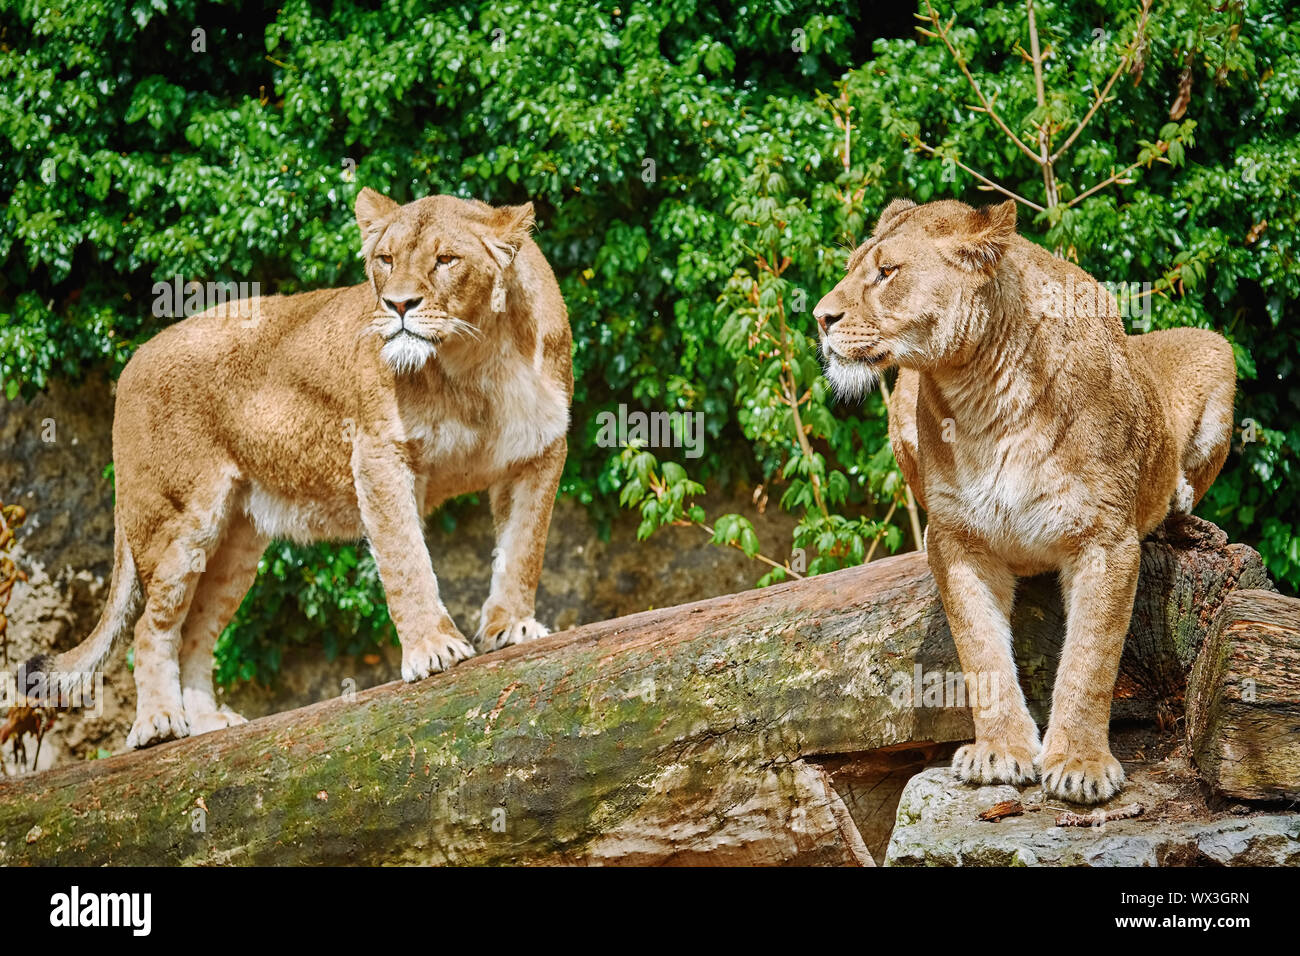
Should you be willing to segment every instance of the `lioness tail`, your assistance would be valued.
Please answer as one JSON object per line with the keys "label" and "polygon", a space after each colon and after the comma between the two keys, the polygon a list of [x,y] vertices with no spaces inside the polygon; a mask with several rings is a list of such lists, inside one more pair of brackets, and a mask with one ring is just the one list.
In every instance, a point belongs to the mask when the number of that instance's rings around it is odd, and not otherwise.
{"label": "lioness tail", "polygon": [[44,702],[53,706],[76,691],[79,695],[87,687],[94,672],[98,670],[118,639],[132,625],[140,610],[142,592],[135,562],[121,525],[115,521],[115,547],[114,564],[107,601],[98,623],[87,639],[74,648],[54,656],[39,654],[26,661],[20,669],[19,694],[27,696],[33,704]]}

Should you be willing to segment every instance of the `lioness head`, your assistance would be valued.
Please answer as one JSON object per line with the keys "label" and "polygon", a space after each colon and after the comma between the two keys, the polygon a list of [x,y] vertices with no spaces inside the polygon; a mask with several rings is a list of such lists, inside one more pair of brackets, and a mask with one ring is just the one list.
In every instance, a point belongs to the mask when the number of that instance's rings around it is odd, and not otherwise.
{"label": "lioness head", "polygon": [[934,367],[959,356],[963,348],[979,340],[983,311],[974,303],[974,295],[991,277],[1015,234],[1015,202],[1011,201],[977,210],[957,201],[945,200],[919,205],[902,199],[891,202],[882,214],[873,235],[855,250],[848,263],[846,276],[815,307],[826,375],[841,397],[856,398],[874,386],[878,373],[892,365],[911,368]]}
{"label": "lioness head", "polygon": [[452,348],[459,342],[481,338],[493,316],[505,311],[511,267],[534,222],[532,204],[497,208],[448,196],[431,196],[403,205],[364,187],[357,196],[355,210],[362,237],[362,254],[377,299],[368,331],[382,339],[382,358],[398,373],[417,371],[442,348]]}

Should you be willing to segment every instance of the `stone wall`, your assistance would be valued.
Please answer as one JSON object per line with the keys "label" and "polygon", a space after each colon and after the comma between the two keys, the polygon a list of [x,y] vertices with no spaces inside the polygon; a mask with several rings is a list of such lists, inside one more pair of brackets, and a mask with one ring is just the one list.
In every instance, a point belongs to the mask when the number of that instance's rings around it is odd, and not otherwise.
{"label": "stone wall", "polygon": [[[67,650],[91,631],[101,610],[112,565],[112,484],[103,474],[111,460],[112,384],[101,378],[76,386],[57,384],[30,403],[0,401],[0,501],[22,505],[29,512],[14,556],[30,580],[15,587],[8,611],[11,622],[5,668],[11,671],[35,652]],[[666,528],[647,542],[636,542],[637,516],[629,513],[617,520],[607,542],[581,507],[566,499],[556,506],[537,605],[538,619],[556,629],[751,588],[766,568],[736,552],[709,544],[706,535],[697,528]],[[281,675],[270,687],[242,685],[227,694],[231,706],[250,718],[300,706],[341,693],[348,679],[359,689],[399,678],[400,651],[394,646],[363,658],[343,657],[330,661],[306,648],[287,650]],[[454,534],[432,529],[427,535],[444,599],[462,631],[472,633],[488,587],[493,542],[490,516],[485,503],[461,519]],[[44,741],[38,761],[41,768],[121,750],[134,713],[134,688],[123,645],[112,654],[104,672],[104,702],[102,715],[62,714]],[[710,514],[737,511],[753,519],[766,553],[785,555],[788,551],[793,521],[781,511],[759,516],[743,488],[733,496],[713,495],[707,503]],[[6,771],[16,772],[11,753],[5,752]]]}

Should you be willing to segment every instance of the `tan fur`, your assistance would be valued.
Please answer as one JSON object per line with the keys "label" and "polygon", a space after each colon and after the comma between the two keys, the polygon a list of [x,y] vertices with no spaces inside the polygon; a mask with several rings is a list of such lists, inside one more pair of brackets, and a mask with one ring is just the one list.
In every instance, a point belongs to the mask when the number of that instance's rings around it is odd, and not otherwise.
{"label": "tan fur", "polygon": [[356,203],[369,281],[355,287],[264,298],[194,316],[164,330],[139,350],[120,377],[115,414],[117,557],[110,599],[98,629],[82,646],[53,660],[60,674],[89,672],[98,666],[142,594],[145,606],[136,627],[137,717],[127,743],[138,747],[243,721],[217,705],[212,686],[212,647],[253,581],[260,556],[272,536],[302,541],[367,538],[375,555],[401,644],[403,678],[417,681],[475,653],[444,608],[423,535],[422,516],[454,496],[488,488],[498,535],[491,586],[474,643],[481,652],[547,633],[532,617],[551,511],[564,460],[572,381],[570,328],[554,274],[531,237],[532,206],[500,208],[438,195],[402,206],[364,188]]}
{"label": "tan fur", "polygon": [[[1107,746],[1110,702],[1136,590],[1141,540],[1175,508],[1186,512],[1204,494],[1225,460],[1231,437],[1235,371],[1231,347],[1209,330],[1179,329],[1127,337],[1113,299],[1086,273],[1015,234],[1014,202],[976,211],[954,200],[917,205],[897,200],[886,209],[873,236],[853,253],[846,277],[816,307],[828,377],[842,394],[860,394],[889,365],[900,367],[889,419],[891,444],[908,485],[928,512],[927,553],[965,672],[992,676],[997,698],[974,707],[976,740],[956,754],[953,765],[964,781],[1027,783],[1040,771],[1049,794],[1080,802],[1102,802],[1121,789],[1124,773]],[[1056,680],[1051,718],[1042,744],[1016,679],[1009,622],[1016,577],[1058,571],[1067,610],[1067,634]]]}

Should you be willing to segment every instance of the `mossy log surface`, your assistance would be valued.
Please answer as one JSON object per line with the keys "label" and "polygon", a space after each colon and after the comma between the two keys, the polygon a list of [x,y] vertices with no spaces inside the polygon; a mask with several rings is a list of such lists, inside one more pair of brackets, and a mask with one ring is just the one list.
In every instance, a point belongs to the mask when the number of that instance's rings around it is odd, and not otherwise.
{"label": "mossy log surface", "polygon": [[[913,700],[914,675],[957,674],[960,668],[924,554],[908,554],[824,576],[585,626],[475,659],[417,684],[392,683],[214,733],[0,783],[0,864],[167,864],[870,863],[870,857],[818,759],[914,742],[962,740],[971,734],[969,711],[948,701]],[[1161,656],[1194,654],[1218,604],[1237,586],[1268,586],[1253,550],[1220,542],[1161,542],[1145,544],[1141,593],[1133,625],[1133,647]],[[1025,689],[1036,711],[1044,714],[1063,627],[1054,579],[1033,579],[1020,589],[1014,624]],[[1133,677],[1120,690],[1136,698],[1169,692],[1163,675],[1152,688]],[[1135,673],[1167,674],[1138,660]]]}
{"label": "mossy log surface", "polygon": [[1195,666],[1188,688],[1187,707],[1189,748],[1198,770],[1221,794],[1242,800],[1300,800],[1300,600],[1261,590],[1242,590],[1231,595],[1211,630]]}

